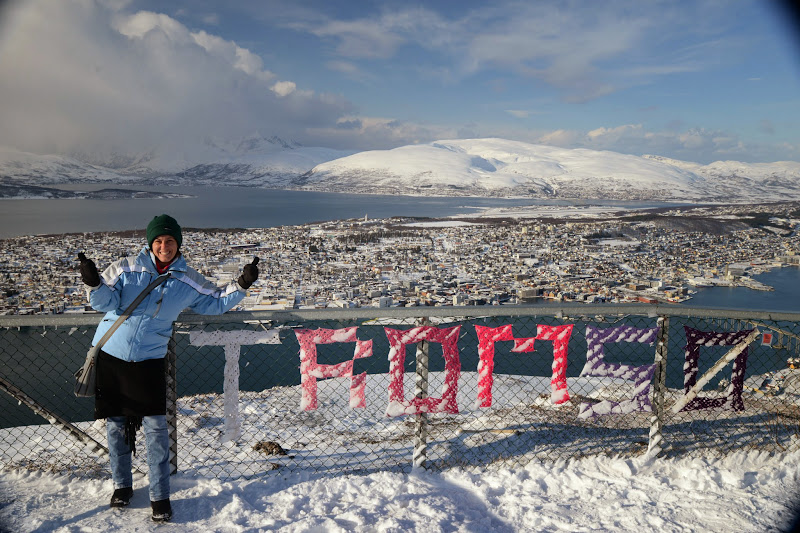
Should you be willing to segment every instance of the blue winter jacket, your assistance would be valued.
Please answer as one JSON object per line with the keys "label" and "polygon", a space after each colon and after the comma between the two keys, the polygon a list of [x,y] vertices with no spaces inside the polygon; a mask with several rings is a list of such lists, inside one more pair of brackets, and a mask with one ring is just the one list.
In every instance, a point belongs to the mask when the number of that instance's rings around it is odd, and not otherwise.
{"label": "blue winter jacket", "polygon": [[[173,323],[181,312],[187,308],[201,314],[221,314],[229,310],[242,300],[246,293],[235,281],[220,289],[192,268],[188,267],[184,258],[180,256],[169,267],[169,278],[150,292],[103,346],[101,350],[124,361],[140,361],[165,357],[172,331]],[[142,290],[159,275],[149,250],[146,246],[137,256],[126,257],[111,264],[102,274],[100,286],[90,290],[89,301],[94,310],[107,312],[94,334],[93,345],[97,343],[116,320],[127,308]]]}

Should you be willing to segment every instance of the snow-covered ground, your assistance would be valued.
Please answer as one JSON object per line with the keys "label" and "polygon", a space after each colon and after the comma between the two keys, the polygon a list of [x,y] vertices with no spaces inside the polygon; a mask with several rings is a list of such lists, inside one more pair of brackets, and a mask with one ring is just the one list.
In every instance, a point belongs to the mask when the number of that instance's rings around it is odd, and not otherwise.
{"label": "snow-covered ground", "polygon": [[313,475],[303,472],[287,473],[266,478],[232,482],[177,474],[172,481],[173,522],[167,527],[151,524],[146,479],[136,477],[134,498],[129,509],[113,510],[107,506],[112,488],[111,481],[81,480],[35,472],[4,472],[0,480],[0,529],[11,532],[132,531],[166,530],[185,532],[249,532],[253,531],[322,532],[378,531],[387,532],[429,531],[500,532],[524,531],[711,532],[761,532],[786,530],[791,521],[800,470],[800,456],[797,452],[771,456],[756,452],[740,452],[721,459],[693,456],[672,460],[650,460],[594,457],[548,465],[535,462],[521,468],[478,473],[456,469],[442,473],[413,472],[409,474],[380,472],[364,475]]}
{"label": "snow-covered ground", "polygon": [[[486,461],[436,472],[372,471],[351,473],[374,450],[397,455],[406,468],[411,462],[408,417],[385,418],[387,376],[370,376],[364,409],[334,409],[337,403],[347,407],[349,379],[319,380],[319,410],[301,412],[299,387],[278,387],[259,393],[242,392],[238,400],[244,443],[261,437],[277,438],[298,458],[265,457],[245,446],[235,449],[236,460],[235,471],[250,470],[263,473],[233,480],[211,478],[215,467],[214,450],[231,445],[220,442],[224,421],[201,410],[215,404],[211,414],[221,412],[225,400],[220,395],[180,398],[179,434],[203,445],[188,457],[189,441],[179,441],[181,471],[172,478],[174,518],[169,530],[193,532],[309,531],[641,531],[756,532],[784,530],[791,521],[800,479],[800,451],[770,453],[739,445],[740,450],[722,456],[719,449],[691,449],[672,458],[628,457],[595,454],[576,459],[532,460],[523,466],[485,465]],[[102,468],[83,465],[90,475],[76,476],[44,472],[34,467],[69,445],[43,441],[35,433],[48,426],[35,426],[19,452],[35,466],[0,473],[0,531],[147,531],[163,527],[151,523],[146,475],[135,474],[135,494],[130,508],[114,511],[107,506],[113,486],[105,476],[91,477]],[[549,389],[549,379],[495,375],[495,402],[492,410],[480,411],[473,405],[476,375],[464,373],[458,407],[475,418],[461,424],[462,432],[497,414],[495,410],[524,396],[534,398],[556,418],[559,410],[537,394]],[[570,378],[569,389],[593,396],[598,392],[614,390],[607,381]],[[102,440],[102,422],[82,423],[83,429]],[[432,373],[431,394],[441,389],[442,375]],[[486,433],[468,437],[482,441],[507,438]],[[511,426],[522,424],[521,411],[512,410]],[[358,442],[363,433],[386,437]],[[551,446],[584,446],[587,441],[576,441]],[[269,462],[296,466],[269,470]],[[387,444],[400,431],[406,437]],[[315,465],[313,469],[296,468],[301,463]]]}
{"label": "snow-covered ground", "polygon": [[484,218],[510,218],[521,219],[540,218],[585,219],[604,217],[610,217],[620,212],[627,211],[632,212],[637,210],[638,208],[628,206],[624,207],[600,205],[572,206],[548,205],[533,205],[529,206],[483,208],[479,213],[471,215],[457,215],[461,217]]}

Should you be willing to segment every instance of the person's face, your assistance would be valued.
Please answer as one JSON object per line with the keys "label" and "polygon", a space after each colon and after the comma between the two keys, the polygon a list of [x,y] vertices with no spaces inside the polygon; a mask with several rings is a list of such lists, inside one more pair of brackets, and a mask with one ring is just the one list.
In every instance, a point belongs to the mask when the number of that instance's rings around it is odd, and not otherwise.
{"label": "person's face", "polygon": [[160,235],[153,241],[151,249],[156,258],[163,263],[168,263],[176,256],[178,249],[177,241],[171,235]]}

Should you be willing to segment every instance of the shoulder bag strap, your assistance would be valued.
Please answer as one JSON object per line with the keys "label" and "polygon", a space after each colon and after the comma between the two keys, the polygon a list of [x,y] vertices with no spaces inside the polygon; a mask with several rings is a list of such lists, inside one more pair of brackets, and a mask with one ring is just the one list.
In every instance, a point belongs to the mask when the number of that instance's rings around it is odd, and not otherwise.
{"label": "shoulder bag strap", "polygon": [[133,311],[139,304],[154,288],[163,283],[170,277],[171,273],[167,271],[166,275],[159,276],[148,285],[134,300],[123,313],[114,323],[99,341],[96,346],[98,349],[104,345],[106,341],[110,338],[119,326],[130,316]]}

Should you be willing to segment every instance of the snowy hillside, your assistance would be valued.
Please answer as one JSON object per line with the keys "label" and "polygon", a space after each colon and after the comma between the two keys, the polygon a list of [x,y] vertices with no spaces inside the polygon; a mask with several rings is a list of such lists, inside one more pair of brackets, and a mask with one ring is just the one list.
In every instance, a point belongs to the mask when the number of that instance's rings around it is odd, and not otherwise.
{"label": "snowy hillside", "polygon": [[316,166],[301,184],[310,188],[327,187],[331,190],[416,194],[497,196],[526,196],[540,198],[599,198],[625,200],[668,200],[739,201],[754,200],[765,201],[800,197],[800,163],[781,163],[756,165],[719,163],[705,166],[650,156],[641,157],[604,151],[559,148],[498,139],[444,140],[424,145],[400,147],[392,150],[363,152]]}
{"label": "snowy hillside", "polygon": [[163,185],[165,177],[171,183],[189,180],[194,185],[218,185],[219,180],[232,180],[234,185],[260,186],[274,187],[302,174],[321,163],[349,155],[354,152],[317,147],[305,147],[293,141],[287,141],[275,136],[267,138],[257,133],[250,136],[234,140],[206,139],[202,145],[187,149],[171,150],[167,147],[134,156],[104,155],[91,156],[83,153],[77,158],[85,162],[116,169],[122,173],[129,175],[160,177],[159,183]]}
{"label": "snowy hillside", "polygon": [[339,158],[352,153],[332,149],[317,147],[301,147],[299,148],[290,148],[266,154],[248,153],[238,156],[232,155],[204,163],[194,165],[160,180],[160,184],[187,185],[224,185],[251,186],[271,188],[294,188],[298,178],[320,163]]}
{"label": "snowy hillside", "polygon": [[40,155],[32,154],[5,147],[0,147],[0,185],[20,185],[47,186],[56,184],[77,183],[101,183],[105,182],[115,184],[127,183],[129,180],[113,170],[88,164],[69,157],[54,155]]}
{"label": "snowy hillside", "polygon": [[192,151],[171,151],[165,147],[150,152],[133,155],[76,153],[72,157],[34,155],[10,149],[0,149],[0,197],[25,197],[19,186],[39,187],[73,183],[104,183],[120,185],[179,185],[244,186],[336,192],[441,196],[472,196],[676,201],[765,202],[800,198],[800,162],[755,163],[727,161],[703,165],[650,155],[636,156],[606,151],[560,148],[499,139],[444,140],[426,144],[356,153],[319,147],[306,147],[274,137],[266,138],[257,134],[234,141],[209,140]]}
{"label": "snowy hillside", "polygon": [[[284,154],[296,152],[302,153],[308,149],[293,141],[286,141],[275,136],[266,138],[256,133],[249,136],[233,140],[206,138],[202,144],[187,147],[173,148],[164,145],[146,152],[134,153],[122,153],[112,150],[76,151],[70,154],[73,159],[93,165],[113,169],[122,173],[141,176],[179,174],[193,167],[210,164],[232,164],[244,159],[250,164],[270,166],[274,159],[279,167],[283,166],[280,161]],[[335,158],[352,153],[330,150],[321,159],[313,157],[314,165],[324,161],[326,157]],[[304,161],[302,165],[292,171],[306,172],[308,161]],[[310,149],[313,154],[321,149]]]}
{"label": "snowy hillside", "polygon": [[61,197],[57,190],[42,191],[40,187],[52,187],[63,184],[85,183],[134,186],[139,185],[172,185],[253,186],[273,188],[294,188],[293,181],[320,163],[352,154],[352,152],[318,147],[306,147],[274,137],[268,139],[255,135],[247,138],[226,142],[207,139],[204,145],[190,150],[170,151],[164,148],[138,154],[122,154],[114,152],[76,152],[69,156],[32,154],[0,146],[0,197]]}
{"label": "snowy hillside", "polygon": [[762,199],[771,200],[796,199],[800,198],[800,162],[788,161],[782,161],[770,163],[747,163],[736,161],[719,161],[706,165],[681,161],[655,156],[644,155],[644,158],[663,162],[692,172],[704,178],[712,190],[724,194],[729,191],[744,199]]}

